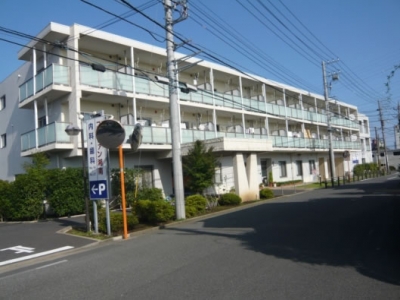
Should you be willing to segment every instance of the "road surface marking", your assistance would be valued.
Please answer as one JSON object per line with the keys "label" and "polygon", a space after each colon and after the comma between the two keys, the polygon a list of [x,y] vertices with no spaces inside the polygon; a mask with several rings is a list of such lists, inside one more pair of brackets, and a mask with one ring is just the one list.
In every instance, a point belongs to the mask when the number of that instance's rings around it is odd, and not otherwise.
{"label": "road surface marking", "polygon": [[0,251],[11,250],[11,251],[15,251],[15,254],[26,253],[33,253],[35,248],[26,247],[19,245],[20,246],[16,246],[2,249]]}
{"label": "road surface marking", "polygon": [[63,261],[54,262],[56,263],[49,264],[39,267],[36,268],[36,270],[42,269],[52,266],[66,262],[68,261],[66,260],[61,260]]}
{"label": "road surface marking", "polygon": [[6,261],[0,262],[0,266],[2,266],[18,262],[35,258],[51,254],[67,250],[75,248],[71,246],[66,246],[64,247],[58,248],[51,250],[34,254],[30,255],[15,259],[8,260]]}

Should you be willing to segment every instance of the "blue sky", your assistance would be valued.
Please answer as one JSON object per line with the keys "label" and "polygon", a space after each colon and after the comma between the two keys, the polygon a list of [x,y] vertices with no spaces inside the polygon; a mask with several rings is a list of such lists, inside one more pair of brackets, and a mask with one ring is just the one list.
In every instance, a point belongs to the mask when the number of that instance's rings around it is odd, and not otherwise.
{"label": "blue sky", "polygon": [[[360,112],[367,114],[370,118],[372,133],[375,126],[379,128],[377,106],[377,100],[382,100],[388,146],[393,148],[393,127],[397,122],[395,109],[400,99],[400,70],[392,77],[390,100],[384,100],[388,97],[385,85],[387,78],[394,66],[400,64],[400,0],[340,0],[332,1],[310,0],[189,0],[189,18],[175,26],[174,30],[199,47],[242,70],[297,87],[323,94],[321,60],[328,61],[338,58],[340,62],[329,64],[328,72],[340,71],[340,80],[333,83],[330,94],[338,99],[358,106]],[[60,1],[54,0],[0,0],[0,26],[28,34],[35,35],[51,21],[69,25],[76,23],[97,28],[113,17],[79,0]],[[158,41],[142,29],[121,21],[101,29],[107,31],[165,48],[164,35],[162,29],[139,14],[133,14],[128,20],[161,36]],[[0,82],[21,64],[17,59],[17,53],[21,47],[0,40],[1,49],[0,66]],[[159,0],[129,0],[131,4],[138,8],[149,7],[142,11],[160,23],[164,24],[164,8]],[[131,10],[117,1],[109,0],[86,0],[116,14],[129,13]],[[28,40],[0,32],[0,38],[24,44]],[[231,39],[230,45],[224,43],[222,39]]]}

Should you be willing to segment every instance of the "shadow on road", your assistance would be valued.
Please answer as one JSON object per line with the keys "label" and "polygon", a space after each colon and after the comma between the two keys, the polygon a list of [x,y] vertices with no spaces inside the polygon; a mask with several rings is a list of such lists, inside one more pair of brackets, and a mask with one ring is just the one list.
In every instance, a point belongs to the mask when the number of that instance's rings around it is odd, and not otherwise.
{"label": "shadow on road", "polygon": [[[384,191],[380,193],[375,192],[385,190],[385,186],[381,183],[357,184],[355,193],[355,185],[343,186],[329,192],[318,191],[305,194],[312,200],[302,201],[286,199],[284,202],[268,203],[216,217],[204,220],[204,230],[192,230],[177,228],[170,229],[191,234],[198,234],[217,235],[232,238],[239,239],[244,246],[251,250],[281,258],[312,264],[346,267],[352,267],[363,275],[400,286],[400,202],[397,195]],[[234,236],[207,231],[207,228],[253,228],[251,232]]]}

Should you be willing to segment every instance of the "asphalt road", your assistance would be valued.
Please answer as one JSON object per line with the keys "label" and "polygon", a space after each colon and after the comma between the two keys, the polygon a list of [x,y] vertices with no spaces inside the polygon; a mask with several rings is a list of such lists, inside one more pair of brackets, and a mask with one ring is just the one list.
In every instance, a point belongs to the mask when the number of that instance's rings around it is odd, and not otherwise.
{"label": "asphalt road", "polygon": [[361,183],[304,193],[244,207],[239,210],[204,219],[193,220],[138,236],[130,239],[101,244],[73,254],[63,255],[49,261],[7,272],[0,273],[0,299],[115,299],[119,298],[140,299],[400,299],[400,201],[400,177],[387,177],[367,180]]}
{"label": "asphalt road", "polygon": [[90,244],[95,243],[95,241],[75,236],[57,233],[61,230],[74,225],[84,226],[84,217],[76,217],[63,219],[35,222],[11,223],[0,223],[0,273],[7,265],[7,269],[11,265],[26,259],[30,260],[39,257],[43,257],[55,253],[83,247]]}

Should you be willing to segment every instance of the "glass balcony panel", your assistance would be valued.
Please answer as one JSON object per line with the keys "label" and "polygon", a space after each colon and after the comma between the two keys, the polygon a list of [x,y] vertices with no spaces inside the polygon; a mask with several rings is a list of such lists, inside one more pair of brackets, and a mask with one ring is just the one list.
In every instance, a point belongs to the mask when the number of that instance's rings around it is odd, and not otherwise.
{"label": "glass balcony panel", "polygon": [[226,94],[223,95],[224,101],[224,107],[234,108],[234,104],[233,100],[232,95]]}
{"label": "glass balcony panel", "polygon": [[258,103],[260,112],[265,112],[266,110],[266,106],[265,102],[258,101],[260,102]]}
{"label": "glass balcony panel", "polygon": [[[65,143],[69,143],[70,141],[70,137],[65,131],[66,127],[70,124],[66,123],[60,123],[58,122],[53,124],[55,124],[55,136],[56,142]],[[84,137],[86,136],[85,133],[85,129],[84,132]]]}
{"label": "glass balcony panel", "polygon": [[55,142],[54,127],[55,126],[50,126],[55,124],[53,122],[53,124],[45,126],[37,129],[38,135],[38,147],[49,144],[49,143],[53,143]]}
{"label": "glass balcony panel", "polygon": [[[251,100],[246,98],[243,98],[243,109],[246,110],[251,110]],[[242,107],[242,106],[240,102],[237,104],[241,106],[236,106],[236,99],[235,102],[235,108],[241,109]],[[238,98],[239,98],[238,100],[240,101],[241,100],[239,96]],[[235,99],[237,98],[236,96]]]}
{"label": "glass balcony panel", "polygon": [[254,110],[259,111],[260,109],[259,105],[264,102],[259,101],[256,99],[250,99],[249,102],[250,100],[250,105],[252,110]]}
{"label": "glass balcony panel", "polygon": [[38,74],[35,79],[36,79],[36,92],[37,92],[41,91],[44,87],[44,72],[42,72]]}
{"label": "glass balcony panel", "polygon": [[35,148],[36,147],[35,130],[31,131],[21,135],[21,151],[24,151]]}
{"label": "glass balcony panel", "polygon": [[217,137],[226,137],[226,133],[224,132],[217,132]]}
{"label": "glass balcony panel", "polygon": [[167,135],[171,133],[170,132],[169,128],[155,127],[147,127],[150,128],[152,131],[152,136],[153,138],[152,143],[161,144],[167,144],[171,142],[170,140],[171,140],[170,136]]}
{"label": "glass balcony panel", "polygon": [[[151,127],[149,127],[145,126],[147,127],[142,127],[142,143],[149,144],[153,143],[153,139],[154,139],[153,133],[154,133]],[[132,134],[134,127],[134,125],[130,125],[126,126],[126,125],[124,126],[126,135],[128,137]]]}
{"label": "glass balcony panel", "polygon": [[191,100],[191,96],[190,93],[187,93],[179,92],[179,99],[184,101],[188,101]]}
{"label": "glass balcony panel", "polygon": [[26,96],[27,98],[33,95],[34,91],[33,82],[33,78],[31,79],[26,83],[27,89],[27,94]]}
{"label": "glass balcony panel", "polygon": [[100,87],[105,88],[112,89],[116,89],[115,78],[115,73],[111,71],[105,71],[104,73],[98,72],[99,74]]}
{"label": "glass balcony panel", "polygon": [[151,81],[138,77],[136,77],[135,80],[135,89],[136,93],[144,94],[148,94],[150,93],[149,82]]}
{"label": "glass balcony panel", "polygon": [[133,87],[132,76],[127,74],[120,73],[116,73],[116,78],[118,90],[122,90],[124,91],[131,92],[133,91]]}
{"label": "glass balcony panel", "polygon": [[53,80],[53,65],[50,65],[49,67],[45,69],[43,73],[44,73],[43,82],[44,87],[46,87],[52,84]]}
{"label": "glass balcony panel", "polygon": [[182,135],[182,143],[188,143],[193,142],[193,130],[189,129],[182,129],[181,133]]}
{"label": "glass balcony panel", "polygon": [[148,81],[148,84],[150,88],[149,94],[159,96],[165,97],[167,96],[169,92],[168,89],[168,85],[163,84],[158,82]]}
{"label": "glass balcony panel", "polygon": [[193,141],[200,140],[204,140],[205,132],[206,131],[197,130],[193,130]]}
{"label": "glass balcony panel", "polygon": [[217,106],[224,106],[224,103],[223,94],[215,92],[214,94],[215,104]]}
{"label": "glass balcony panel", "polygon": [[273,105],[269,103],[266,103],[266,109],[267,113],[273,113]]}
{"label": "glass balcony panel", "polygon": [[80,78],[81,84],[98,87],[100,86],[99,81],[99,75],[101,73],[96,71],[96,72],[92,70],[90,66],[82,65],[80,65]]}
{"label": "glass balcony panel", "polygon": [[196,91],[198,92],[194,92],[190,93],[191,101],[200,103],[204,101],[208,100],[208,102],[203,102],[207,104],[212,104],[212,100],[211,96],[205,96],[202,92]]}
{"label": "glass balcony panel", "polygon": [[215,132],[211,131],[206,131],[204,132],[205,134],[205,139],[211,139],[215,138]]}
{"label": "glass balcony panel", "polygon": [[[69,68],[66,66],[55,64],[54,64],[45,70],[45,76],[46,80],[45,81],[45,86],[49,85],[48,78],[49,76],[53,75],[53,82],[57,84],[61,84],[69,86]],[[53,68],[53,72],[51,72],[51,68]]]}
{"label": "glass balcony panel", "polygon": [[283,106],[278,106],[279,110],[279,115],[284,116],[285,116],[285,107]]}

